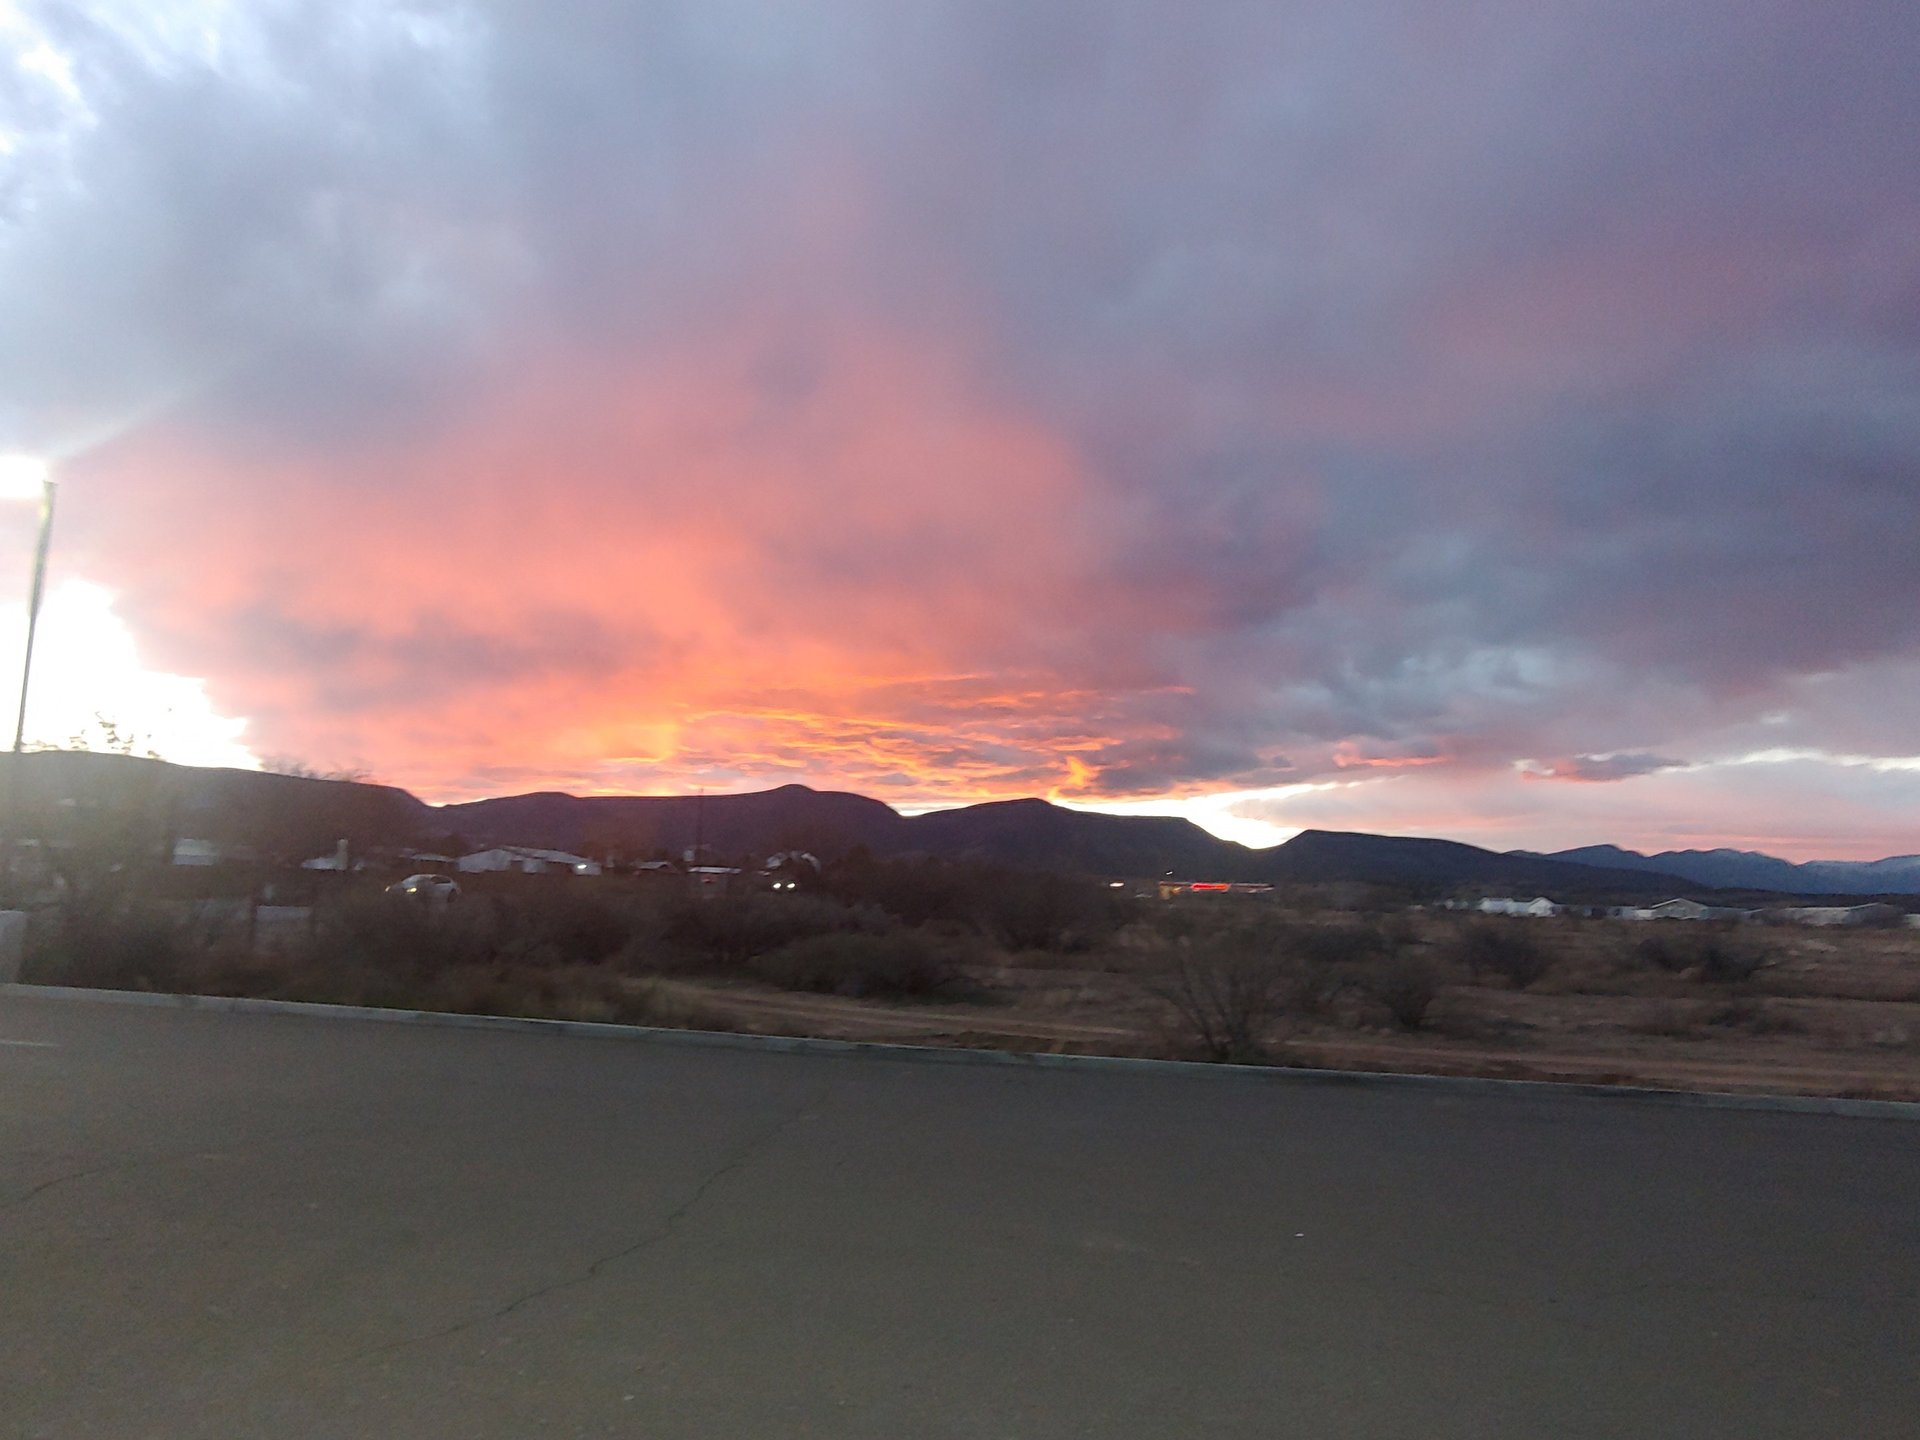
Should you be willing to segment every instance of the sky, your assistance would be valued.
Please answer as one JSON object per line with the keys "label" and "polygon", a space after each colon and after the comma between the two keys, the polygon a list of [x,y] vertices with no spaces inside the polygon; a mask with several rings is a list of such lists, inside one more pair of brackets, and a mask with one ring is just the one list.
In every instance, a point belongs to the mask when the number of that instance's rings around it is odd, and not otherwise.
{"label": "sky", "polygon": [[[809,782],[920,808],[1019,795],[1191,817],[1254,844],[1315,827],[1449,836],[1499,848],[1742,846],[1803,860],[1920,852],[1920,85],[1920,9],[1905,0],[1317,0],[819,0],[227,0],[0,0],[0,450],[48,457],[61,485],[29,735],[61,743],[102,715],[177,760],[359,768],[435,800],[542,789],[651,793]],[[0,592],[25,594],[34,514],[0,503]],[[0,608],[0,664],[18,665],[19,602]]]}

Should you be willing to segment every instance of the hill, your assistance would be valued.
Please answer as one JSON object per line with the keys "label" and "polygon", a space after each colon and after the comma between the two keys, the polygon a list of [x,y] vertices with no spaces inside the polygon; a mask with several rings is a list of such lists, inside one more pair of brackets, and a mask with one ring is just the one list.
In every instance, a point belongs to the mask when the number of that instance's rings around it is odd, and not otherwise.
{"label": "hill", "polygon": [[860,846],[877,855],[970,858],[1024,868],[1113,877],[1301,883],[1359,882],[1392,885],[1431,894],[1500,891],[1591,901],[1661,898],[1688,888],[1726,884],[1797,892],[1795,882],[1821,878],[1766,856],[1778,883],[1758,886],[1741,872],[1702,871],[1602,846],[1550,856],[1498,853],[1453,841],[1311,830],[1273,848],[1255,849],[1218,838],[1184,818],[1114,815],[1070,809],[1037,799],[993,802],[908,817],[873,798],[793,784],[762,792],[704,796],[576,796],[549,791],[433,807],[397,787],[233,770],[203,769],[123,756],[46,752],[21,757],[21,796],[49,813],[80,795],[84,806],[123,806],[132,795],[167,833],[243,844],[282,860],[323,854],[344,837],[358,847],[524,845],[640,856],[684,854],[699,839],[708,854],[728,858],[801,848],[830,859]]}
{"label": "hill", "polygon": [[851,793],[816,791],[801,785],[786,785],[770,791],[706,796],[578,796],[547,792],[430,807],[429,816],[434,829],[476,843],[518,844],[566,850],[613,849],[634,857],[663,852],[677,856],[699,843],[712,854],[726,856],[794,849],[836,854],[860,844],[876,851],[891,850],[908,819],[881,802]]}
{"label": "hill", "polygon": [[1139,879],[1167,877],[1277,883],[1371,882],[1438,891],[1467,886],[1551,891],[1566,897],[1668,895],[1684,883],[1671,875],[1505,855],[1446,840],[1310,831],[1265,851],[1220,839],[1185,818],[1117,815],[1075,810],[1034,798],[986,803],[908,817],[871,798],[789,785],[772,791],[703,797],[579,797],[546,793],[439,807],[436,823],[470,840],[567,848],[613,846],[630,854],[687,851],[698,832],[709,854],[729,856],[796,848],[831,857],[861,845],[875,854],[983,860],[1015,867]]}
{"label": "hill", "polygon": [[1521,894],[1549,893],[1556,899],[1632,898],[1655,894],[1669,895],[1686,884],[1680,878],[1641,867],[1620,869],[1519,854],[1504,854],[1443,839],[1380,836],[1365,833],[1307,830],[1269,852],[1273,857],[1267,879],[1299,882],[1364,880],[1434,889],[1472,887]]}
{"label": "hill", "polygon": [[1650,855],[1609,845],[1595,845],[1557,852],[1544,858],[1612,868],[1662,872],[1715,888],[1769,891],[1805,895],[1867,895],[1920,893],[1920,855],[1897,856],[1870,862],[1818,861],[1795,863],[1757,852],[1728,849],[1669,851]]}

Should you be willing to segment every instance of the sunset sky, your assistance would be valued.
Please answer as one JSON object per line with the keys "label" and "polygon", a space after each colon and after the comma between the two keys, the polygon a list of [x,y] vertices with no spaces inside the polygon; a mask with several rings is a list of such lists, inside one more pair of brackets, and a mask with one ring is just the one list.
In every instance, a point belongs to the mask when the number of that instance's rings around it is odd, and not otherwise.
{"label": "sunset sky", "polygon": [[[1444,835],[1496,847],[1740,845],[1803,860],[1920,852],[1920,7],[1909,0],[1184,0],[421,0],[0,0],[0,450],[52,458],[61,488],[29,736],[62,742],[99,711],[181,761],[357,767],[434,800],[560,787],[580,793],[747,789],[796,780],[919,807],[1015,796],[1178,814],[1260,844],[1308,826]],[[0,503],[0,660],[16,672],[35,512]]]}

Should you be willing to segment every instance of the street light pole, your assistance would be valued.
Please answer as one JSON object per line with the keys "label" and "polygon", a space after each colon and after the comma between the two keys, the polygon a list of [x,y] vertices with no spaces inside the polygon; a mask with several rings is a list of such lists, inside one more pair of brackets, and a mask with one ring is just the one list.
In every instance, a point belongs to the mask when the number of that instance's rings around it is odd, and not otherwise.
{"label": "street light pole", "polygon": [[56,482],[49,476],[43,479],[38,533],[28,609],[28,620],[15,734],[12,747],[13,755],[22,753],[29,686],[38,619],[44,591],[46,566],[56,494]]}

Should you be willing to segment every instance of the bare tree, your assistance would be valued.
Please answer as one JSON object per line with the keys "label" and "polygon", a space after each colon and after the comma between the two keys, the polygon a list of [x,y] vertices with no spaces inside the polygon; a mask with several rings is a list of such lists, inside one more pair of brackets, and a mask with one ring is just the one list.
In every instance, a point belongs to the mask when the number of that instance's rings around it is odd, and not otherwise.
{"label": "bare tree", "polygon": [[296,778],[340,781],[354,783],[370,783],[373,777],[366,768],[352,767],[328,769],[313,766],[295,757],[277,755],[264,757],[261,762],[263,772]]}
{"label": "bare tree", "polygon": [[1172,970],[1146,988],[1174,1009],[1211,1059],[1219,1061],[1250,1062],[1265,1058],[1275,1025],[1289,1012],[1299,980],[1298,967],[1277,946],[1257,935],[1231,935],[1209,944],[1180,943]]}

